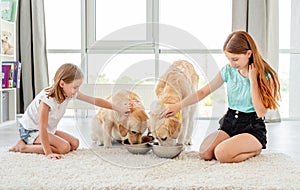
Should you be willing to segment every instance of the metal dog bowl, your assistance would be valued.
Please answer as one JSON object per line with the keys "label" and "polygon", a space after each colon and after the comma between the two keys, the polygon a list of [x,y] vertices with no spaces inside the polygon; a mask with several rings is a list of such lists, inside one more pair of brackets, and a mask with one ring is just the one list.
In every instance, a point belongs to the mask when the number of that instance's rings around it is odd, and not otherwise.
{"label": "metal dog bowl", "polygon": [[152,145],[147,142],[146,143],[138,144],[124,144],[126,148],[130,153],[137,154],[145,154],[151,150],[152,146]]}
{"label": "metal dog bowl", "polygon": [[155,145],[155,143],[152,147],[153,153],[157,156],[163,158],[175,158],[177,156],[183,151],[184,147],[183,145],[167,146]]}
{"label": "metal dog bowl", "polygon": [[127,138],[123,143],[128,151],[131,153],[136,154],[145,154],[151,150],[152,148],[151,141],[152,143],[153,137],[144,136],[142,139],[142,143],[140,144],[129,144],[129,142]]}

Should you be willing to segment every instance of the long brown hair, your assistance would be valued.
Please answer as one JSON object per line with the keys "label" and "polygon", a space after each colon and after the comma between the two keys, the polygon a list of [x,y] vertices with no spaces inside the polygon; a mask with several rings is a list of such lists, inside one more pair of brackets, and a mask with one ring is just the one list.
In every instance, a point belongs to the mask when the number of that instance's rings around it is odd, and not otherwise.
{"label": "long brown hair", "polygon": [[[258,72],[257,81],[258,81],[259,95],[261,99],[264,106],[269,109],[277,109],[278,105],[277,101],[280,100],[280,85],[276,71],[265,61],[260,53],[254,40],[247,32],[243,31],[235,31],[229,35],[223,46],[223,51],[226,51],[230,53],[237,54],[246,54],[247,50],[252,50],[252,54],[249,60],[249,64],[253,63]],[[273,79],[273,83],[271,87],[271,80],[269,79]]]}
{"label": "long brown hair", "polygon": [[66,63],[62,65],[61,65],[56,72],[53,81],[53,85],[45,90],[48,92],[48,98],[50,97],[54,97],[59,103],[63,102],[66,98],[63,90],[60,86],[60,81],[62,80],[67,84],[69,84],[73,82],[74,80],[83,79],[84,76],[83,73],[77,65],[70,63]]}

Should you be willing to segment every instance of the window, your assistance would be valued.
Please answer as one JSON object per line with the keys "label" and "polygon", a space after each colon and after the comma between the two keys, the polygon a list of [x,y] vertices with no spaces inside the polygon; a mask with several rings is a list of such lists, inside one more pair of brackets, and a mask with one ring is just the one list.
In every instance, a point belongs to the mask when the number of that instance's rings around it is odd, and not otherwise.
{"label": "window", "polygon": [[[64,63],[69,62],[80,65],[81,61],[81,0],[45,0],[44,3],[45,14],[46,30],[47,43],[48,55],[48,65],[50,83],[52,81],[55,72],[60,65]],[[69,9],[70,4],[72,5],[72,9]]]}
{"label": "window", "polygon": [[[51,79],[58,66],[65,62],[72,62],[82,66],[87,77],[86,82],[90,84],[103,84],[107,85],[124,84],[130,84],[135,85],[140,84],[154,86],[158,77],[165,71],[167,65],[178,59],[185,59],[193,63],[201,78],[200,85],[207,83],[227,61],[221,50],[224,41],[231,30],[231,0],[214,0],[208,1],[200,0],[166,0],[162,1],[150,0],[132,0],[128,1],[120,0],[45,0],[45,4],[49,70],[49,75]],[[210,97],[202,103],[209,108],[200,115],[209,118],[214,114],[211,108],[212,102]],[[66,8],[72,3],[72,9],[65,13]],[[223,17],[215,17],[216,11]]]}
{"label": "window", "polygon": [[[177,27],[185,31],[199,40],[206,48],[211,49],[221,49],[225,40],[231,31],[231,25],[232,5],[231,0],[211,0],[207,1],[203,0],[161,0],[160,3],[160,23],[169,25]],[[200,48],[198,47],[192,47],[188,46],[185,48]],[[217,13],[222,16],[216,16],[216,12]],[[173,35],[170,32],[169,35]]]}
{"label": "window", "polygon": [[280,105],[279,112],[280,110],[281,117],[288,117],[289,113],[289,84],[290,58],[290,54],[288,53],[290,48],[290,41],[291,23],[286,21],[291,20],[291,1],[289,0],[284,2],[279,1],[279,50],[280,48],[279,61],[278,74],[281,86],[281,89],[282,101]]}
{"label": "window", "polygon": [[[162,1],[142,0],[127,1],[117,0],[110,1],[106,0],[96,0],[94,5],[94,1],[87,1],[88,14],[87,29],[88,36],[87,43],[87,61],[88,83],[95,84],[109,84],[113,85],[120,84],[148,84],[154,86],[157,79],[164,72],[166,68],[161,66],[162,62],[169,64],[178,59],[185,59],[194,64],[200,75],[202,85],[208,81],[227,61],[221,50],[223,44],[227,36],[231,31],[231,0],[220,1],[216,0],[208,1],[189,0],[188,2],[183,0],[166,0]],[[211,107],[211,100],[209,97],[205,104]],[[222,17],[215,17],[216,10]],[[205,116],[210,117],[212,114],[210,110]],[[221,4],[219,9],[215,7],[215,3]],[[172,9],[169,8],[172,3]]]}
{"label": "window", "polygon": [[[96,0],[96,8],[95,12],[96,18],[96,40],[101,40],[105,38],[108,39],[111,33],[119,30],[119,29],[138,24],[145,23],[146,21],[146,0],[132,0],[128,1],[120,0]],[[140,32],[130,36],[127,40],[146,40],[146,28],[142,28]],[[118,37],[110,40],[124,40],[124,36],[116,36]]]}
{"label": "window", "polygon": [[[195,65],[201,79],[200,85],[208,82],[211,73],[210,64],[220,69],[227,61],[221,50],[224,40],[231,31],[231,8],[232,4],[231,0],[133,0],[126,1],[122,0],[45,0],[46,29],[49,67],[49,79],[53,78],[54,73],[59,66],[66,62],[72,62],[81,66],[87,76],[86,82],[112,85],[117,82],[129,84],[141,83],[154,85],[156,80],[164,71],[166,67],[160,67],[159,63],[169,63],[179,59],[187,59]],[[300,91],[298,87],[299,81],[299,64],[300,44],[298,36],[300,28],[299,23],[299,3],[295,0],[279,1],[279,45],[280,49],[278,73],[281,85],[282,100],[279,110],[282,118],[300,118],[299,99]],[[213,114],[207,106],[208,110],[202,115],[209,116]],[[211,105],[209,97],[203,104]],[[131,70],[140,70],[132,74]],[[72,5],[72,9],[65,10]]]}
{"label": "window", "polygon": [[282,117],[292,119],[300,117],[300,111],[299,107],[300,103],[299,98],[300,92],[298,87],[300,79],[299,72],[300,67],[299,63],[300,59],[299,33],[300,29],[299,22],[300,15],[298,10],[300,5],[298,1],[292,0],[288,0],[284,2],[279,1],[279,46],[280,50],[279,59],[279,65],[278,72],[281,85],[281,89],[282,101],[279,109]]}

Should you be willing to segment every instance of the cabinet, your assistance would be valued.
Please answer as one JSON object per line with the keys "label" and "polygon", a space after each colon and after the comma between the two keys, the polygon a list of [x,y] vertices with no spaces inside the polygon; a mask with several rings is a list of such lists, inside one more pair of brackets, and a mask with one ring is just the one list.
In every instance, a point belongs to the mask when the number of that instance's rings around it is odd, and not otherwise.
{"label": "cabinet", "polygon": [[15,123],[16,121],[16,113],[17,109],[16,100],[16,89],[11,87],[12,88],[4,88],[2,84],[2,79],[4,78],[4,74],[2,71],[2,62],[5,61],[16,61],[16,26],[15,22],[7,21],[2,19],[2,16],[1,18],[0,25],[1,37],[0,48],[1,52],[0,57],[0,61],[1,65],[0,70],[1,77],[0,98],[0,127],[3,126]]}

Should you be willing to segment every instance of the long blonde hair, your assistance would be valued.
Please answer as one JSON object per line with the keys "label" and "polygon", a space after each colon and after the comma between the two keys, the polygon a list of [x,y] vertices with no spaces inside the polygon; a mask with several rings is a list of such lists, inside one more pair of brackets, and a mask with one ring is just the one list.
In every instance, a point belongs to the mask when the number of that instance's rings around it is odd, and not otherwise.
{"label": "long blonde hair", "polygon": [[[258,72],[257,81],[258,81],[259,95],[261,99],[264,106],[269,109],[278,109],[278,102],[280,99],[280,85],[276,71],[265,61],[260,53],[254,40],[247,32],[243,31],[235,31],[229,35],[223,46],[223,51],[227,51],[227,52],[235,54],[246,54],[247,50],[252,50],[252,54],[249,60],[249,64],[253,63]],[[273,83],[271,87],[271,80],[269,79],[273,79]]]}
{"label": "long blonde hair", "polygon": [[61,65],[56,72],[54,77],[53,80],[53,85],[50,87],[46,89],[46,91],[49,99],[49,97],[51,97],[55,98],[59,103],[63,102],[66,98],[63,90],[60,86],[60,81],[62,80],[67,84],[72,83],[74,80],[83,79],[84,76],[83,73],[77,65],[70,63],[66,63],[62,65]]}

